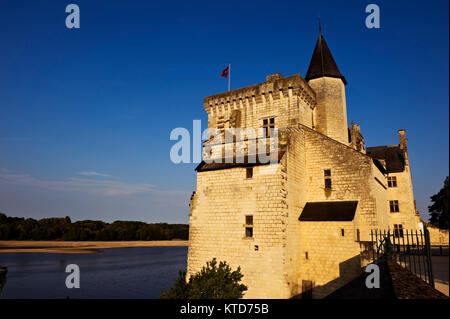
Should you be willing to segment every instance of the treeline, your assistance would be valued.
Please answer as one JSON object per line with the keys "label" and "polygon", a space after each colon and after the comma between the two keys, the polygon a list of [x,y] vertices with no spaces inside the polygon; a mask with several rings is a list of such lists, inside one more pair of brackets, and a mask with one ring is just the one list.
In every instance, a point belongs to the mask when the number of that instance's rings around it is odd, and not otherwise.
{"label": "treeline", "polygon": [[75,241],[121,241],[144,240],[170,240],[177,239],[188,240],[188,225],[182,224],[172,224],[162,223],[148,224],[143,222],[127,221],[116,221],[112,223],[106,223],[102,221],[85,220],[83,221],[72,222],[70,217],[60,218],[48,218],[37,220],[30,218],[26,218],[8,217],[4,214],[0,213],[0,240],[52,240]]}

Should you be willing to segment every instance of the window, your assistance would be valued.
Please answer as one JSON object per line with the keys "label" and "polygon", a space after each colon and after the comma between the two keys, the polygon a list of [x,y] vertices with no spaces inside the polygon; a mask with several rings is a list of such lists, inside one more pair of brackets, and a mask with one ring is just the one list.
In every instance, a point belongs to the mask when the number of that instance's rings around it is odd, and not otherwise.
{"label": "window", "polygon": [[253,176],[253,168],[246,168],[246,177],[247,179],[251,179]]}
{"label": "window", "polygon": [[264,136],[267,137],[271,137],[273,134],[273,130],[275,127],[275,118],[266,118],[268,119],[263,119],[263,126]]}
{"label": "window", "polygon": [[331,175],[331,171],[330,169],[326,169],[325,168],[324,173],[325,189],[331,189],[332,187]]}
{"label": "window", "polygon": [[388,176],[387,180],[388,182],[388,187],[393,188],[393,187],[397,187],[397,181],[396,176]]}
{"label": "window", "polygon": [[245,237],[248,238],[252,238],[253,236],[253,217],[252,215],[249,215],[245,216]]}
{"label": "window", "polygon": [[308,257],[308,252],[305,252],[305,259],[307,259],[308,261],[309,255]]}
{"label": "window", "polygon": [[394,237],[398,238],[402,238],[403,236],[403,229],[402,224],[394,224]]}
{"label": "window", "polygon": [[344,234],[344,229],[341,229],[341,236],[344,236],[345,232]]}
{"label": "window", "polygon": [[390,208],[390,212],[399,212],[399,205],[398,200],[392,200],[390,201],[389,202]]}

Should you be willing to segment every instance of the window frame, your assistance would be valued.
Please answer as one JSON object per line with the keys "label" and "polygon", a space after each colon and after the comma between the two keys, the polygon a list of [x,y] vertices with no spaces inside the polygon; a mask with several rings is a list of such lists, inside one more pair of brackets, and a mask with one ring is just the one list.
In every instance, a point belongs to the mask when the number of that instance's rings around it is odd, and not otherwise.
{"label": "window frame", "polygon": [[399,205],[399,201],[397,200],[389,200],[390,212],[393,213],[398,213],[400,212]]}
{"label": "window frame", "polygon": [[262,126],[265,138],[269,138],[273,136],[273,131],[275,128],[275,117],[268,117],[263,119],[263,126]]}
{"label": "window frame", "polygon": [[397,180],[396,176],[388,176],[387,179],[387,183],[389,188],[397,188],[398,184],[397,185]]}
{"label": "window frame", "polygon": [[[245,215],[245,221],[244,228],[245,232],[244,234],[246,239],[249,239],[254,238],[254,216],[252,215]],[[250,236],[249,234],[250,232]]]}
{"label": "window frame", "polygon": [[394,231],[393,236],[396,238],[403,238],[404,234],[403,230],[404,232],[403,225],[401,224],[394,224]]}

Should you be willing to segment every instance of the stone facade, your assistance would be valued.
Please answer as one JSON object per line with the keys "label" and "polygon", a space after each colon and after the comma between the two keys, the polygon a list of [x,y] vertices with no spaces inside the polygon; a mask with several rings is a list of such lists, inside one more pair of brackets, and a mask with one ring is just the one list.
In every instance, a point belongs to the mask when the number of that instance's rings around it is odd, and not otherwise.
{"label": "stone facade", "polygon": [[449,230],[441,229],[428,225],[427,228],[429,232],[431,245],[449,245]]}
{"label": "stone facade", "polygon": [[255,85],[204,98],[204,108],[208,115],[208,127],[221,129],[232,128],[262,128],[263,124],[262,119],[272,117],[275,119],[275,125],[279,128],[291,126],[300,123],[310,127],[312,126],[312,111],[316,105],[314,92],[300,75],[295,75],[284,78],[280,76],[276,77],[268,76],[268,81]]}
{"label": "stone facade", "polygon": [[404,130],[399,130],[399,144],[400,148],[404,153],[404,158],[405,164],[403,172],[393,172],[388,174],[388,178],[395,178],[395,187],[388,187],[388,201],[397,200],[399,205],[399,212],[391,212],[390,226],[393,230],[395,225],[402,225],[402,228],[413,230],[417,230],[420,222],[419,214],[417,210],[415,201],[414,199],[413,186],[409,161],[407,149],[406,135]]}
{"label": "stone facade", "polygon": [[[385,229],[398,223],[415,230],[418,226],[405,138],[399,144],[405,157],[401,157],[403,170],[395,173],[389,173],[390,161],[368,155],[359,126],[354,125],[348,130],[345,95],[345,80],[336,69],[326,70],[332,76],[316,74],[322,67],[310,66],[308,82],[299,74],[284,78],[279,74],[270,75],[263,83],[204,98],[204,108],[208,115],[208,127],[224,132],[228,129],[259,129],[256,137],[240,136],[234,141],[215,142],[209,138],[204,144],[204,161],[197,168],[197,188],[191,199],[190,226],[188,260],[188,274],[193,274],[213,258],[227,261],[233,268],[242,267],[243,281],[248,287],[245,298],[289,298],[301,295],[316,298],[324,297],[359,275],[366,261],[361,257],[370,243],[370,229]],[[276,161],[239,162],[237,154],[255,155],[267,150],[266,144],[277,147],[271,150],[271,160],[276,155]],[[393,197],[399,201],[401,209],[398,213],[390,213],[389,201]],[[388,186],[387,178],[394,175],[399,178],[397,190]],[[268,134],[265,130],[271,125],[277,130],[278,135]],[[256,150],[248,146],[253,139],[261,142]],[[315,50],[321,50],[323,38]]]}
{"label": "stone facade", "polygon": [[317,108],[315,108],[314,125],[316,130],[342,143],[348,143],[348,130],[346,106],[345,91],[345,86],[342,80],[338,78],[326,77],[322,77],[320,78],[309,80],[309,84],[316,94]]}

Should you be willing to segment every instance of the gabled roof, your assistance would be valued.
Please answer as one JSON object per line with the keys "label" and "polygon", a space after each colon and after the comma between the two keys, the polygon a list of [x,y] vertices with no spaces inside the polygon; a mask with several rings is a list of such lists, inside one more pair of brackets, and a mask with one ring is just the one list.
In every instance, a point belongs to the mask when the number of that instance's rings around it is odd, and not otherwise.
{"label": "gabled roof", "polygon": [[299,218],[299,221],[352,221],[355,215],[358,201],[327,201],[323,202],[307,202]]}
{"label": "gabled roof", "polygon": [[386,167],[386,171],[389,173],[403,172],[405,168],[405,161],[403,151],[400,147],[400,145],[389,145],[385,146],[368,147],[366,150],[366,154],[371,157],[379,161],[383,161]]}
{"label": "gabled roof", "polygon": [[321,32],[320,33],[309,65],[308,70],[306,74],[305,80],[308,81],[312,79],[323,77],[325,76],[338,78],[342,79],[343,82],[346,86],[347,82],[345,77],[341,74]]}

